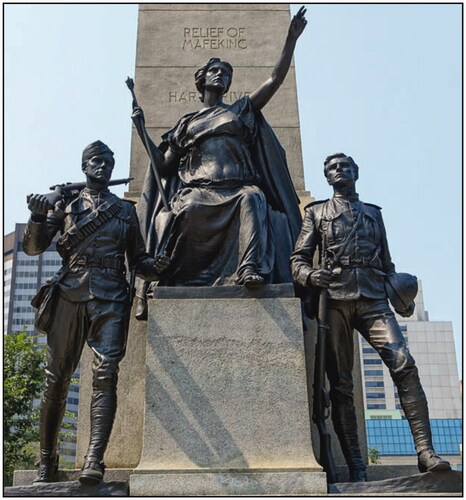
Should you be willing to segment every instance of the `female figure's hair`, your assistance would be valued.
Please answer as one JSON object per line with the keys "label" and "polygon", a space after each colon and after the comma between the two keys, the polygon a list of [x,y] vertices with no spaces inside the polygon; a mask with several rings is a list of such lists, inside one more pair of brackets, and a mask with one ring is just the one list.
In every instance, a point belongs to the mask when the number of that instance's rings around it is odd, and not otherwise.
{"label": "female figure's hair", "polygon": [[200,95],[199,98],[202,103],[204,99],[205,81],[205,76],[210,66],[215,63],[221,63],[227,70],[229,74],[229,82],[226,88],[224,94],[229,90],[232,80],[233,72],[233,68],[229,63],[218,58],[210,58],[208,62],[202,67],[198,69],[195,73],[195,84],[198,91]]}

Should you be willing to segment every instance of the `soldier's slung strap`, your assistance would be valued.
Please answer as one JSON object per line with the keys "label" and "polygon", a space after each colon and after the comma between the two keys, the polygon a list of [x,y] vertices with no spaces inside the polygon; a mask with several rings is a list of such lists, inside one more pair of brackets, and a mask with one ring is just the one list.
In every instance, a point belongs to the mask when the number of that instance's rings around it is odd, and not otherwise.
{"label": "soldier's slung strap", "polygon": [[57,243],[57,249],[62,248],[69,252],[75,248],[83,241],[97,230],[105,222],[120,212],[122,205],[122,201],[115,197],[107,201],[102,204],[75,225],[69,228],[69,230],[61,236]]}
{"label": "soldier's slung strap", "polygon": [[352,229],[343,242],[342,242],[338,251],[334,256],[333,261],[334,259],[334,264],[340,262],[340,259],[347,245],[355,233],[360,220],[362,215],[362,210],[360,210],[358,214],[357,218],[353,225]]}

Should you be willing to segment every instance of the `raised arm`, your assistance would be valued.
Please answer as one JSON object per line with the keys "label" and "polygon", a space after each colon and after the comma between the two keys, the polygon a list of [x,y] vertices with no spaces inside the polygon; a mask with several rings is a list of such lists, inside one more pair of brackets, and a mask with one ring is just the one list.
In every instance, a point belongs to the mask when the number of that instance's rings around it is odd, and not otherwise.
{"label": "raised arm", "polygon": [[265,82],[250,95],[250,98],[253,108],[257,111],[261,110],[269,101],[284,81],[290,66],[295,46],[297,40],[304,30],[307,23],[305,16],[306,8],[303,6],[293,18],[291,22],[285,44],[279,59],[273,70],[269,79]]}
{"label": "raised arm", "polygon": [[156,163],[156,167],[161,175],[167,175],[178,163],[180,158],[170,149],[164,154],[155,144],[149,136],[145,128],[145,122],[143,110],[139,107],[135,107],[131,116],[134,124],[138,132],[138,134],[146,150],[147,148],[145,137],[147,137],[152,154]]}

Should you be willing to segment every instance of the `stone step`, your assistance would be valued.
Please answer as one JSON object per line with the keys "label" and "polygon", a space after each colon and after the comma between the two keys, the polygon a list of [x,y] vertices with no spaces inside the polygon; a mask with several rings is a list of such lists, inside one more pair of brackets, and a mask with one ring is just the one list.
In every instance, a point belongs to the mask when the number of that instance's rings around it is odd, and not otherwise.
{"label": "stone step", "polygon": [[[37,476],[37,469],[33,470],[18,470],[14,471],[13,480],[13,487],[20,486],[27,486],[32,485]],[[106,469],[104,478],[106,482],[128,482],[130,476],[133,472],[133,469],[116,469]],[[81,469],[59,469],[57,473],[57,482],[77,481]]]}
{"label": "stone step", "polygon": [[69,496],[76,497],[95,497],[118,496],[129,496],[129,490],[127,481],[117,481],[103,482],[94,486],[86,486],[82,485],[76,480],[68,481],[49,483],[41,483],[23,486],[14,486],[5,488],[3,493],[5,497],[32,496],[61,497],[65,497]]}
{"label": "stone step", "polygon": [[347,496],[368,496],[372,495],[383,496],[403,495],[404,496],[425,495],[427,494],[435,496],[440,495],[455,494],[459,497],[462,492],[463,476],[462,472],[449,470],[435,473],[429,472],[426,473],[387,479],[379,481],[371,481],[360,483],[337,483],[329,486],[329,494]]}

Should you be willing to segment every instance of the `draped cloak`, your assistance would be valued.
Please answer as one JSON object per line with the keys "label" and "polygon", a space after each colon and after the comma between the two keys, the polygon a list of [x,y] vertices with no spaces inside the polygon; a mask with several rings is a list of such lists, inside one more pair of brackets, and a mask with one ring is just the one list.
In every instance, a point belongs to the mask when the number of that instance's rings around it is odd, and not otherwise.
{"label": "draped cloak", "polygon": [[[224,105],[225,110],[234,110],[249,134],[248,147],[252,165],[258,175],[254,179],[254,172],[250,172],[248,183],[259,187],[265,196],[266,204],[267,244],[266,254],[268,263],[265,283],[285,283],[292,282],[289,266],[289,258],[301,228],[301,217],[298,198],[287,165],[285,152],[272,129],[260,112],[254,112],[249,97],[244,97],[230,106]],[[148,253],[153,256],[173,252],[173,242],[176,238],[177,216],[164,210],[152,169],[149,165],[145,178],[137,210],[143,235]],[[186,187],[187,171],[182,158],[177,172],[161,179],[168,201],[176,203],[177,197]],[[205,111],[201,110],[182,117],[175,127],[164,135],[160,149],[165,152],[168,147],[177,148],[174,136],[179,138],[187,123],[200,115]],[[137,283],[137,297],[144,299],[148,284],[141,281]],[[162,279],[158,285],[172,284],[169,279]],[[203,186],[193,188],[202,194]],[[204,189],[207,202],[209,188]],[[226,238],[225,243],[231,246],[231,239]],[[174,150],[179,156],[186,152]],[[192,280],[188,284],[203,284]],[[219,192],[229,192],[222,188]],[[207,283],[208,286],[218,283]],[[188,147],[194,146],[188,142]],[[221,279],[218,284],[224,284]],[[230,284],[226,278],[225,283]]]}

